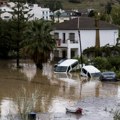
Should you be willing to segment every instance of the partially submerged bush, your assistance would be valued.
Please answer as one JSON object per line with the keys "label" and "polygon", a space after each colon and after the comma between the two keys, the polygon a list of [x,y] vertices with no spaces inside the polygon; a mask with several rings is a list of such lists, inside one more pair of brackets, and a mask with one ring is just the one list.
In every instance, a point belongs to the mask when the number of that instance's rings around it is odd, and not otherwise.
{"label": "partially submerged bush", "polygon": [[120,120],[120,110],[116,110],[114,113],[114,115],[113,119],[116,120]]}

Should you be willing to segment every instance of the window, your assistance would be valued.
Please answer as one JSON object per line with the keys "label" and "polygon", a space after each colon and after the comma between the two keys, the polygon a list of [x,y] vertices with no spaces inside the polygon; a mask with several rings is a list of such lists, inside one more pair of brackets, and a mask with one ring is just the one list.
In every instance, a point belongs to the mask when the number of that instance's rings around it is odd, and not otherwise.
{"label": "window", "polygon": [[82,70],[85,75],[87,72],[84,68],[83,68]]}
{"label": "window", "polygon": [[4,16],[4,18],[9,18],[9,16]]}
{"label": "window", "polygon": [[66,39],[65,33],[63,33],[63,43],[65,43],[65,37]]}
{"label": "window", "polygon": [[71,41],[75,41],[75,33],[69,33],[69,38]]}
{"label": "window", "polygon": [[71,58],[74,58],[75,56],[75,51],[71,50]]}
{"label": "window", "polygon": [[55,72],[66,72],[67,68],[66,66],[58,66],[55,68]]}
{"label": "window", "polygon": [[70,66],[74,69],[76,66],[76,69],[79,64],[80,63],[76,62]]}
{"label": "window", "polygon": [[67,70],[67,72],[70,72],[70,65]]}

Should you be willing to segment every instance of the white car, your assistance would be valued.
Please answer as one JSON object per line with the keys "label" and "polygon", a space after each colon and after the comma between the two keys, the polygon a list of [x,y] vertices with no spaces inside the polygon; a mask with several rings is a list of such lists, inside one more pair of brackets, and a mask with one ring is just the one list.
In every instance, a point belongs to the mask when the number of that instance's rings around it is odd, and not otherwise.
{"label": "white car", "polygon": [[56,66],[54,70],[54,73],[68,73],[79,68],[79,63],[77,59],[68,59],[66,60],[65,60]]}
{"label": "white car", "polygon": [[82,67],[81,70],[81,74],[80,72],[81,76],[82,76],[90,78],[93,77],[99,77],[101,75],[101,71],[99,70],[95,67],[91,65],[86,65]]}

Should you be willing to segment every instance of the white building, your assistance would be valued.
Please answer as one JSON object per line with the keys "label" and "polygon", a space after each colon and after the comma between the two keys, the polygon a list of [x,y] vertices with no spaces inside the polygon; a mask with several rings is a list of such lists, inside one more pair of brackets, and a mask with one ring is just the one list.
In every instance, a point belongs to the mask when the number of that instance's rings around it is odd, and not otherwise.
{"label": "white building", "polygon": [[5,20],[8,20],[12,18],[12,14],[11,14],[13,11],[10,7],[6,6],[1,6],[0,9],[1,13],[0,17]]}
{"label": "white building", "polygon": [[39,4],[32,4],[34,5],[30,5],[29,8],[32,9],[29,13],[29,14],[33,15],[31,14],[35,15],[31,18],[29,19],[32,20],[39,19],[50,20],[50,9],[48,8],[42,8],[39,6],[37,5]]}
{"label": "white building", "polygon": [[[72,19],[68,21],[66,21],[62,23],[57,24],[55,27],[54,33],[56,40],[57,44],[57,48],[55,50],[54,56],[60,58],[64,58],[64,57],[68,58],[72,58],[75,57],[80,56],[80,55],[83,50],[89,47],[94,47],[96,44],[96,30],[95,19],[93,18],[85,17],[81,17],[78,19],[79,18]],[[112,45],[110,46],[116,45],[116,40],[118,37],[119,31],[119,27],[115,25],[113,25],[103,21],[99,21],[99,33],[100,47],[103,46],[104,46],[107,44]],[[81,42],[81,47],[82,51],[80,49],[80,40]],[[80,36],[79,38],[78,29],[80,32]]]}
{"label": "white building", "polygon": [[[25,4],[26,8],[27,6],[29,11],[30,8],[32,10],[27,14],[34,15],[28,20],[34,20],[39,19],[50,20],[50,9],[48,8],[42,8],[36,4],[30,5],[32,4]],[[12,16],[11,12],[13,12],[12,8],[15,4],[11,2],[9,3],[8,3],[5,5],[0,7],[1,13],[0,17],[3,19],[7,20],[12,18]]]}

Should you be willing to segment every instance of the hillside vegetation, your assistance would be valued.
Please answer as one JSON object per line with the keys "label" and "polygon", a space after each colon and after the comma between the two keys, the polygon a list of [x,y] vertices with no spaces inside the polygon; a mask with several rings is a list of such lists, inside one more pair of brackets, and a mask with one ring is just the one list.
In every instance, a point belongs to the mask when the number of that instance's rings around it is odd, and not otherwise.
{"label": "hillside vegetation", "polygon": [[[71,0],[58,0],[62,3],[63,9],[87,9],[85,8],[90,9],[88,8],[92,9],[90,8],[98,10],[103,10],[104,9],[106,4],[109,2],[113,4],[113,5],[118,4],[120,3],[120,0],[79,0],[82,2],[78,3],[76,3],[68,2]],[[46,1],[44,0],[37,0],[41,3],[44,3]],[[46,0],[49,1],[51,0]]]}

